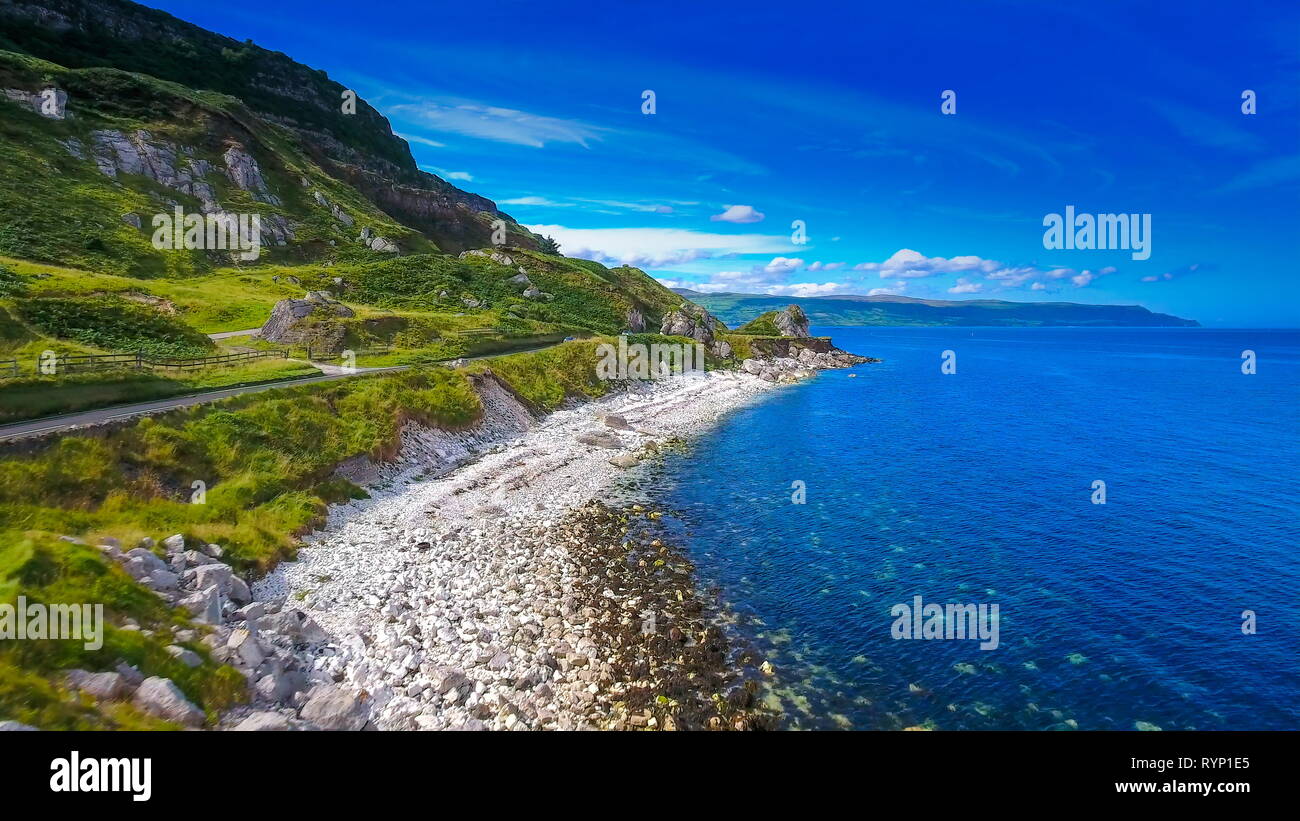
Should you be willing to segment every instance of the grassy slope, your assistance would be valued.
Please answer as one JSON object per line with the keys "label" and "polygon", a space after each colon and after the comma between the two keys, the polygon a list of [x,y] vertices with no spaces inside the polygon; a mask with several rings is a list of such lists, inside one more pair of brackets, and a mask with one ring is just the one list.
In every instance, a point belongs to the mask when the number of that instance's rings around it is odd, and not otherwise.
{"label": "grassy slope", "polygon": [[746,335],[780,336],[781,334],[774,321],[777,311],[768,311],[735,329],[732,333]]}
{"label": "grassy slope", "polygon": [[[95,550],[58,541],[57,535],[119,538],[128,548],[146,535],[157,539],[175,532],[222,545],[236,566],[255,573],[292,554],[298,536],[320,523],[327,504],[360,493],[356,487],[331,477],[336,465],[353,456],[391,457],[398,449],[400,425],[407,418],[453,430],[474,422],[482,412],[466,372],[436,368],[268,392],[150,418],[107,432],[65,436],[33,448],[15,445],[0,466],[0,601],[12,602],[17,595],[44,602],[102,601],[115,625],[129,617],[158,635],[112,628],[104,650],[89,654],[76,642],[10,642],[0,647],[0,718],[13,718],[49,728],[125,728],[157,725],[124,705],[105,712],[78,701],[60,687],[61,671],[71,668],[110,669],[121,658],[138,665],[147,674],[171,677],[199,705],[212,712],[232,702],[242,690],[242,676],[211,663],[201,645],[191,645],[206,661],[191,671],[166,654],[170,625],[192,626]],[[555,408],[567,397],[602,395],[610,386],[595,379],[596,346],[608,338],[574,341],[544,351],[484,360],[470,371],[490,370],[539,410]],[[197,479],[207,484],[206,504],[189,504],[190,484]],[[634,341],[684,341],[673,338],[639,335]]]}
{"label": "grassy slope", "polygon": [[[0,253],[100,272],[145,277],[211,272],[218,262],[201,251],[169,252],[152,248],[149,216],[171,210],[170,201],[179,202],[189,212],[199,211],[198,199],[160,186],[147,178],[124,175],[115,180],[99,172],[92,159],[77,159],[61,143],[73,138],[90,147],[92,131],[107,129],[130,134],[143,128],[154,138],[194,149],[194,156],[223,170],[226,145],[240,143],[257,159],[270,190],[283,202],[278,206],[254,200],[249,193],[236,188],[218,169],[205,176],[228,211],[283,215],[296,224],[296,240],[287,248],[263,248],[263,260],[303,260],[313,258],[380,258],[381,254],[364,249],[355,239],[363,225],[414,250],[437,250],[429,241],[394,221],[345,183],[334,179],[303,153],[290,132],[254,117],[239,100],[109,68],[69,69],[31,57],[0,51],[0,87],[37,91],[51,80],[67,91],[73,116],[61,121],[41,117],[24,104],[0,97],[0,165],[27,173],[0,175],[0,211],[7,215],[0,232]],[[349,228],[319,207],[299,181],[304,178],[357,222]],[[146,228],[136,229],[121,220],[127,212],[143,216]]]}

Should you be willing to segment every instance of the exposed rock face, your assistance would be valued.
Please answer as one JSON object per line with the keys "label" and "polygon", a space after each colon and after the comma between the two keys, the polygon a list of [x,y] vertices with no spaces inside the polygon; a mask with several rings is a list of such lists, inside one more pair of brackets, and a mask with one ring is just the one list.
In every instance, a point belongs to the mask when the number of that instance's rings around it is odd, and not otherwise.
{"label": "exposed rock face", "polygon": [[792,304],[785,309],[776,313],[773,319],[774,323],[780,332],[782,336],[806,338],[810,336],[809,323],[808,318],[800,306]]}
{"label": "exposed rock face", "polygon": [[710,346],[714,340],[714,328],[719,321],[702,307],[689,303],[684,303],[678,310],[667,313],[663,318],[660,333],[667,335],[685,336]]}
{"label": "exposed rock face", "polygon": [[852,354],[835,347],[828,339],[806,338],[752,340],[751,351],[755,356],[740,363],[741,371],[757,376],[769,382],[790,382],[811,376],[816,370],[847,368],[859,364],[880,361],[873,358]]}
{"label": "exposed rock face", "polygon": [[281,205],[280,199],[270,192],[257,161],[240,146],[229,146],[223,156],[226,166],[226,172],[231,182],[241,189],[252,193],[255,199],[274,205]]}
{"label": "exposed rock face", "polygon": [[193,149],[180,147],[168,141],[155,139],[148,131],[138,130],[129,135],[117,130],[98,130],[91,133],[91,145],[94,161],[100,172],[115,179],[123,174],[143,176],[166,188],[194,197],[200,201],[205,214],[220,211],[215,190],[204,178],[212,169],[207,161],[194,157]]}
{"label": "exposed rock face", "polygon": [[[82,142],[73,137],[60,143],[78,159],[92,159],[101,174],[116,179],[123,175],[142,176],[168,189],[198,199],[203,214],[228,215],[217,200],[216,190],[206,177],[215,170],[210,162],[197,156],[194,148],[155,138],[150,132],[141,129],[129,134],[115,130],[98,130],[91,133],[89,153]],[[232,146],[225,152],[226,174],[235,185],[249,191],[257,200],[279,206],[280,200],[269,191],[256,160],[241,149]],[[283,215],[268,212],[260,214],[260,243],[265,246],[284,246],[295,237],[295,228]],[[124,215],[123,220],[136,227],[142,227],[142,220],[137,215]],[[177,203],[168,202],[168,209]]]}
{"label": "exposed rock face", "polygon": [[638,307],[634,306],[627,311],[625,318],[626,329],[630,332],[637,333],[645,331],[646,327],[646,320],[641,310]]}
{"label": "exposed rock face", "polygon": [[354,317],[353,311],[323,292],[312,291],[303,299],[288,299],[278,302],[258,335],[268,341],[281,343],[310,345],[325,351],[334,352],[342,345],[345,328],[334,319]]}
{"label": "exposed rock face", "polygon": [[25,103],[31,106],[35,113],[48,119],[63,120],[67,116],[66,107],[68,96],[63,90],[50,87],[37,92],[27,92],[20,89],[4,89],[4,93],[7,98],[16,102]]}
{"label": "exposed rock face", "polygon": [[[341,113],[342,85],[283,54],[216,34],[147,8],[119,0],[8,0],[0,5],[0,28],[22,48],[35,55],[72,68],[105,65],[236,96],[251,107],[251,115],[289,130],[325,172],[358,188],[373,204],[407,226],[427,234],[446,252],[488,244],[494,219],[505,220],[512,243],[535,248],[535,239],[487,199],[461,190],[442,179],[419,169],[405,141],[394,134],[387,119],[358,96],[352,113]],[[213,70],[197,75],[168,67],[212,60],[219,66],[225,53],[238,55],[241,71]],[[73,60],[64,44],[72,40],[79,44]]]}

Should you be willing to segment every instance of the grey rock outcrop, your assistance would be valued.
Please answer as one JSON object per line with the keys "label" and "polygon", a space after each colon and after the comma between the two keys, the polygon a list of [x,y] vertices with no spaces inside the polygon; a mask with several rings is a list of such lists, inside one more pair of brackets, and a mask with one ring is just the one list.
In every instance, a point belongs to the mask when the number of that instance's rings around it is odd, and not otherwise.
{"label": "grey rock outcrop", "polygon": [[259,201],[274,205],[281,205],[280,199],[270,192],[257,161],[240,146],[233,145],[228,147],[223,156],[226,166],[226,173],[231,182],[241,189],[249,192]]}
{"label": "grey rock outcrop", "polygon": [[633,333],[637,333],[645,331],[646,327],[646,320],[640,308],[633,306],[626,311],[625,320],[626,330]]}
{"label": "grey rock outcrop", "polygon": [[215,190],[204,178],[211,170],[210,163],[192,156],[192,150],[184,149],[169,141],[155,139],[150,132],[142,129],[129,134],[115,130],[95,130],[90,135],[93,158],[99,171],[109,177],[116,178],[123,174],[143,176],[166,188],[199,199],[206,214],[220,211]]}
{"label": "grey rock outcrop", "polygon": [[685,302],[678,310],[667,313],[662,320],[660,334],[690,337],[706,345],[711,345],[714,339],[714,331],[719,321],[703,307]]}
{"label": "grey rock outcrop", "polygon": [[806,338],[810,336],[809,321],[807,316],[800,306],[792,304],[783,310],[776,313],[773,319],[774,323],[782,336]]}
{"label": "grey rock outcrop", "polygon": [[324,292],[314,291],[308,293],[304,299],[286,299],[276,303],[271,315],[258,334],[262,339],[277,343],[310,345],[325,351],[333,351],[342,345],[345,329],[337,320],[356,316],[353,311]]}
{"label": "grey rock outcrop", "polygon": [[62,120],[67,116],[66,107],[68,96],[62,89],[52,87],[36,92],[28,92],[18,89],[4,89],[3,93],[10,100],[31,106],[34,112],[41,116],[49,119]]}

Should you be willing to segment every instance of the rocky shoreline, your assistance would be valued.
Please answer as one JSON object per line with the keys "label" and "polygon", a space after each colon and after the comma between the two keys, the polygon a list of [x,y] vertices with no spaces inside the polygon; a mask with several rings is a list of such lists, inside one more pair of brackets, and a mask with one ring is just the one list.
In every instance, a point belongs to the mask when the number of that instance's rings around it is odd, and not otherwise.
{"label": "rocky shoreline", "polygon": [[[576,404],[539,419],[489,372],[472,377],[484,408],[483,419],[469,431],[443,431],[407,423],[398,457],[384,464],[352,459],[337,472],[368,489],[370,498],[332,507],[325,527],[306,537],[299,556],[250,586],[223,563],[218,545],[186,545],[179,535],[164,540],[166,563],[146,545],[127,552],[105,545],[138,578],[212,628],[201,640],[216,660],[233,665],[249,679],[250,701],[223,714],[220,728],[241,730],[592,729],[751,729],[769,726],[773,718],[754,705],[757,682],[772,669],[714,625],[688,559],[655,532],[656,513],[636,506],[611,507],[603,500],[622,474],[675,442],[702,434],[722,416],[787,381],[869,360],[825,345],[763,360],[746,360],[739,370],[628,384],[602,399]],[[142,681],[127,667],[109,689],[149,713],[196,728],[203,715],[166,679]]]}

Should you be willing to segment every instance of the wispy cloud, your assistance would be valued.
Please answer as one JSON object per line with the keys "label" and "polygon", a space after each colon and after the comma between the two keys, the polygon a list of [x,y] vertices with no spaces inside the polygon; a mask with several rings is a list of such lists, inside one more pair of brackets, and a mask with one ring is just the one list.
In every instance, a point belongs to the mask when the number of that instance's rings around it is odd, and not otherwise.
{"label": "wispy cloud", "polygon": [[602,140],[604,129],[578,120],[549,117],[515,109],[464,101],[446,102],[423,100],[393,106],[392,111],[433,130],[458,134],[464,136],[539,148],[551,143],[568,143],[589,147],[591,142]]}
{"label": "wispy cloud", "polygon": [[438,148],[445,148],[447,144],[424,137],[402,133],[394,132],[395,135],[405,140],[409,143],[416,143]]}
{"label": "wispy cloud", "polygon": [[718,234],[681,229],[657,227],[580,229],[557,225],[528,225],[530,231],[554,237],[567,255],[596,261],[656,268],[731,254],[755,254],[779,252],[791,248],[787,237],[752,234]]}
{"label": "wispy cloud", "polygon": [[420,168],[436,174],[446,180],[455,180],[460,181],[471,182],[475,179],[470,172],[462,171],[455,171],[447,170],[433,166],[421,165]]}

